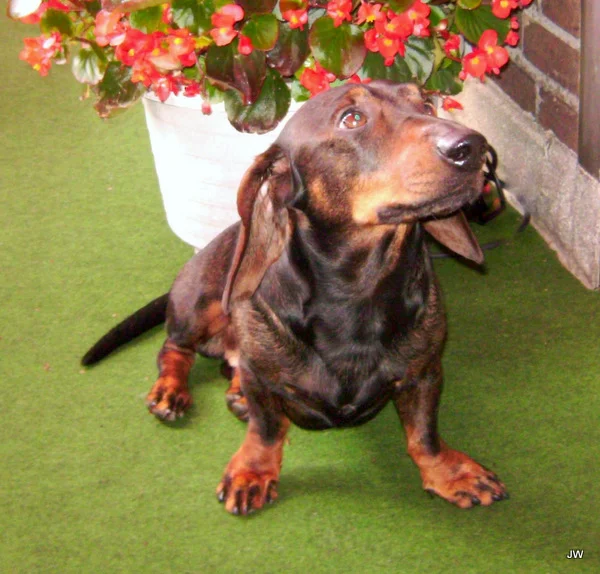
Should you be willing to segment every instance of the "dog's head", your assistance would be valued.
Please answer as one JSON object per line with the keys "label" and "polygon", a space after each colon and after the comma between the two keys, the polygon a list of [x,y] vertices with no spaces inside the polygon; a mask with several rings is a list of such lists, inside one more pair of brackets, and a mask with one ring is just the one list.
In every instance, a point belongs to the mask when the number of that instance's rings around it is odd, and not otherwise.
{"label": "dog's head", "polygon": [[228,309],[229,297],[242,298],[254,292],[266,270],[281,254],[289,232],[288,208],[301,209],[311,222],[331,228],[408,224],[418,221],[437,239],[455,252],[479,263],[483,262],[483,255],[459,208],[477,198],[483,183],[483,166],[488,147],[483,135],[454,122],[437,118],[433,109],[415,85],[377,81],[367,85],[348,84],[323,93],[306,103],[290,120],[273,146],[258,158],[245,175],[238,192],[238,206],[242,227],[224,299],[224,307]]}

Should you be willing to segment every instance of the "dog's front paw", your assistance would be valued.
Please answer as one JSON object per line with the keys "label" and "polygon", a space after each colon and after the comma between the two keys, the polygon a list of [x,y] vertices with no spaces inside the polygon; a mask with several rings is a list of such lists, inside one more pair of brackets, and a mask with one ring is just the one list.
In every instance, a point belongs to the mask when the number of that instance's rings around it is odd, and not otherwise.
{"label": "dog's front paw", "polygon": [[182,416],[192,403],[192,399],[186,385],[182,385],[179,381],[171,378],[161,377],[156,382],[147,396],[146,400],[146,404],[150,412],[160,419],[168,421],[173,421],[177,418]]}
{"label": "dog's front paw", "polygon": [[509,497],[504,485],[493,472],[487,469],[463,453],[450,449],[443,451],[428,464],[421,466],[421,473],[423,481],[423,488],[430,493],[436,494],[461,508],[469,508],[480,505],[486,506]]}
{"label": "dog's front paw", "polygon": [[277,485],[278,473],[267,471],[257,472],[248,468],[242,468],[233,473],[226,471],[216,491],[218,500],[225,504],[225,509],[233,515],[245,515],[261,508],[267,503],[273,503],[277,497]]}

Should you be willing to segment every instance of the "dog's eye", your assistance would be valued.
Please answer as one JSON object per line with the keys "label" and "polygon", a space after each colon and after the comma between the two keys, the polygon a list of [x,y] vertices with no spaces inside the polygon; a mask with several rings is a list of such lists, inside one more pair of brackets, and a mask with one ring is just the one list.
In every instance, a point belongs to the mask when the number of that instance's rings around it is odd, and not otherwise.
{"label": "dog's eye", "polygon": [[361,127],[365,125],[367,120],[366,116],[362,113],[356,110],[352,110],[344,113],[341,119],[339,124],[340,128],[347,129],[355,129]]}
{"label": "dog's eye", "polygon": [[425,113],[428,115],[436,115],[436,108],[432,101],[425,101],[424,103]]}

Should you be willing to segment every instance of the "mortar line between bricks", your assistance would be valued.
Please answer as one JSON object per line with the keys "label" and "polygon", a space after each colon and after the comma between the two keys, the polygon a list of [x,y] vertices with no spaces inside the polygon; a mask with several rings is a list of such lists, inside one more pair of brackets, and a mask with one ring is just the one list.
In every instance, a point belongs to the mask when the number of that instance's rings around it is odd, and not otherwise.
{"label": "mortar line between bricks", "polygon": [[579,97],[565,88],[559,83],[548,76],[533,64],[525,57],[520,49],[516,48],[509,48],[510,57],[513,61],[533,78],[537,84],[545,88],[550,92],[561,99],[567,104],[576,110],[579,110]]}
{"label": "mortar line between bricks", "polygon": [[581,47],[581,43],[580,39],[575,37],[561,27],[546,16],[545,16],[537,5],[532,5],[525,15],[530,20],[537,23],[543,27],[548,31],[563,41],[572,48],[580,51]]}

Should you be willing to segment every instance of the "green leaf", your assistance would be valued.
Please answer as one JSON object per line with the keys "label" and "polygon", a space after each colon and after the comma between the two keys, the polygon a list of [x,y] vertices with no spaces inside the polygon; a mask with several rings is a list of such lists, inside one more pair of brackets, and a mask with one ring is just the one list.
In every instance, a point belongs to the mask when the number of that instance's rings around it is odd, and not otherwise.
{"label": "green leaf", "polygon": [[203,81],[203,86],[204,92],[209,102],[212,104],[222,103],[226,92],[224,92],[218,88],[207,81]]}
{"label": "green leaf", "polygon": [[205,59],[206,71],[207,77],[216,85],[224,91],[234,88],[235,79],[233,69],[233,52],[231,44],[226,46],[219,46],[213,45],[208,48]]}
{"label": "green leaf", "polygon": [[276,44],[279,32],[278,22],[274,15],[270,14],[253,14],[245,24],[242,29],[242,34],[248,37],[251,41],[253,47],[258,50],[267,51],[272,49]]}
{"label": "green leaf", "polygon": [[396,13],[401,13],[405,11],[409,8],[414,4],[415,0],[389,0],[388,5],[391,10]]}
{"label": "green leaf", "polygon": [[228,45],[220,47],[215,45],[210,46],[206,55],[206,74],[211,82],[224,91],[234,89],[240,92],[245,105],[252,103],[256,100],[260,92],[267,73],[266,60],[263,52],[255,50],[248,56],[240,54],[237,49],[237,40]]}
{"label": "green leaf", "polygon": [[279,72],[284,77],[289,77],[294,75],[296,71],[300,68],[310,52],[308,41],[308,30],[292,29],[289,24],[280,22],[279,25],[279,36],[275,46],[266,55],[268,65]]}
{"label": "green leaf", "polygon": [[488,29],[492,29],[498,31],[499,43],[503,43],[510,29],[510,20],[497,18],[493,14],[490,6],[483,5],[474,10],[465,10],[458,7],[455,14],[455,25],[468,41],[475,45],[477,44],[483,32]]}
{"label": "green leaf", "polygon": [[74,56],[72,60],[72,71],[75,77],[79,82],[92,85],[96,85],[103,77],[106,67],[106,61],[99,58],[97,53],[93,49],[85,48],[81,48]]}
{"label": "green leaf", "polygon": [[309,100],[311,96],[310,91],[303,87],[297,78],[293,78],[291,82],[290,88],[291,88],[292,99],[297,102],[303,102]]}
{"label": "green leaf", "polygon": [[436,91],[446,94],[453,95],[460,93],[462,90],[463,86],[462,82],[458,79],[458,75],[462,67],[460,63],[452,60],[446,59],[437,71],[434,71],[426,83],[425,86],[427,90]]}
{"label": "green leaf", "polygon": [[136,11],[130,14],[129,19],[131,26],[145,33],[151,33],[164,27],[162,20],[162,16],[163,10],[162,6],[155,6]]}
{"label": "green leaf", "polygon": [[406,43],[406,52],[404,58],[414,77],[420,84],[424,84],[431,74],[435,63],[434,43],[431,38],[423,38],[411,36]]}
{"label": "green leaf", "polygon": [[173,20],[176,25],[180,28],[186,28],[193,34],[199,36],[209,31],[212,27],[211,16],[215,11],[215,6],[211,0],[202,1],[198,0],[173,0],[171,7]]}
{"label": "green leaf", "polygon": [[277,0],[237,0],[236,3],[242,7],[244,11],[246,16],[254,14],[264,14],[271,13],[273,9],[277,3]]}
{"label": "green leaf", "polygon": [[412,72],[403,58],[397,55],[391,66],[385,66],[383,57],[378,53],[368,52],[361,68],[358,73],[361,78],[382,79],[399,83],[408,82],[413,80]]}
{"label": "green leaf", "polygon": [[238,53],[236,44],[236,52],[233,58],[233,65],[235,81],[235,87],[242,93],[245,104],[250,104],[255,102],[259,95],[266,77],[267,71],[266,61],[264,53],[257,50],[246,56]]}
{"label": "green leaf", "polygon": [[333,19],[326,17],[322,17],[315,21],[310,30],[309,37],[309,44],[315,59],[322,67],[336,75],[340,79],[347,78],[359,70],[364,61],[367,52],[363,38],[363,33],[357,26],[345,23],[336,28],[333,23]]}
{"label": "green leaf", "polygon": [[467,10],[472,10],[476,8],[481,5],[482,1],[483,0],[458,0],[457,5],[461,8],[463,8]]}
{"label": "green leaf", "polygon": [[139,99],[145,91],[143,84],[135,83],[131,82],[131,69],[126,67],[122,67],[120,62],[113,61],[108,64],[106,71],[101,81],[93,88],[99,99],[94,106],[100,117],[105,118],[112,116],[118,111],[129,107]]}
{"label": "green leaf", "polygon": [[440,22],[448,17],[447,15],[441,7],[437,6],[430,5],[430,14],[428,18],[430,21],[431,27],[435,27],[439,25]]}
{"label": "green leaf", "polygon": [[67,13],[51,9],[46,11],[42,17],[40,23],[40,28],[43,33],[48,33],[55,30],[64,36],[71,36],[73,32],[73,29],[71,21]]}
{"label": "green leaf", "polygon": [[90,0],[86,2],[85,8],[91,15],[95,17],[97,14],[102,8],[100,0]]}
{"label": "green leaf", "polygon": [[288,111],[291,98],[290,92],[285,82],[275,70],[268,70],[261,92],[255,102],[250,105],[245,105],[238,92],[233,90],[226,92],[225,97],[225,106],[230,123],[239,131],[253,133],[264,133],[273,129],[284,118]]}

